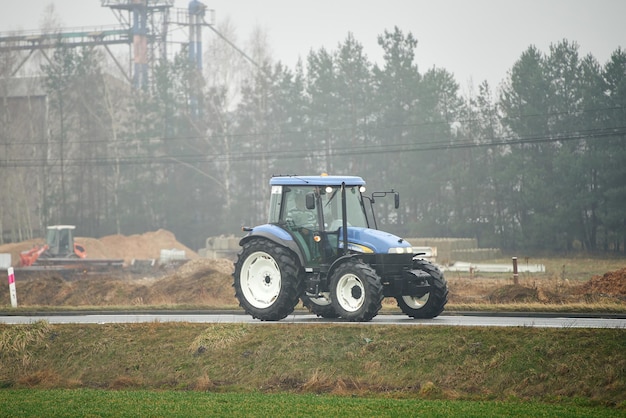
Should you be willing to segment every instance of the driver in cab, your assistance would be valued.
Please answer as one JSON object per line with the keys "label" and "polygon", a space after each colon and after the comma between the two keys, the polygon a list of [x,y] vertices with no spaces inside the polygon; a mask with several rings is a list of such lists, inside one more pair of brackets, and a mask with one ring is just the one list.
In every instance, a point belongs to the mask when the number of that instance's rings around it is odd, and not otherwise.
{"label": "driver in cab", "polygon": [[286,219],[291,226],[292,224],[294,229],[301,229],[301,233],[307,233],[311,230],[315,229],[317,224],[316,209],[306,209],[306,193],[302,192],[297,192],[292,195],[292,201]]}

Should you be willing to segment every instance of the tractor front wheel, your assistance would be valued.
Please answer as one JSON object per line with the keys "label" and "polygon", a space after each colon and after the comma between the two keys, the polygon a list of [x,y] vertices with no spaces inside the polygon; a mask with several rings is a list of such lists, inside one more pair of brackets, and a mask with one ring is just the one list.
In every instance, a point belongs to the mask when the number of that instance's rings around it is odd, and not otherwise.
{"label": "tractor front wheel", "polygon": [[383,292],[383,288],[380,277],[376,273],[371,266],[358,260],[348,260],[337,268],[332,275],[330,287],[332,306],[337,314],[342,318],[355,322],[362,322],[369,321],[377,315],[382,306]]}
{"label": "tractor front wheel", "polygon": [[430,319],[435,317],[443,312],[447,300],[448,292],[447,283],[441,271],[433,264],[425,260],[414,260],[413,269],[420,270],[428,274],[427,280],[431,290],[427,293],[420,297],[405,295],[396,297],[397,304],[403,312],[410,317],[418,319]]}
{"label": "tractor front wheel", "polygon": [[292,313],[299,300],[304,285],[302,280],[298,278],[298,270],[299,266],[296,256],[289,250],[269,240],[256,238],[247,241],[238,255],[238,259],[235,264],[234,281],[235,295],[244,311],[255,318],[265,321],[277,321],[284,318]]}

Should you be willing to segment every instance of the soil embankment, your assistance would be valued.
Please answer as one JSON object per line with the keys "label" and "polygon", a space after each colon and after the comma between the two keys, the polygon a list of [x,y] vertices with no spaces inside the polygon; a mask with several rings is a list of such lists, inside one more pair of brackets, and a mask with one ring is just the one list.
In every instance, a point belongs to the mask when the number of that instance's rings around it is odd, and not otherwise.
{"label": "soil embankment", "polygon": [[[234,296],[232,285],[233,264],[230,260],[201,258],[197,253],[178,242],[172,232],[161,230],[143,234],[127,236],[113,235],[98,239],[90,238],[76,238],[77,242],[85,247],[89,258],[104,259],[124,259],[126,268],[97,274],[81,275],[69,278],[53,273],[44,273],[26,276],[15,274],[19,306],[168,306],[237,307],[238,303]],[[450,291],[448,305],[497,304],[543,304],[550,305],[602,303],[606,302],[626,304],[626,267],[591,277],[586,281],[571,281],[559,279],[544,273],[541,277],[524,277],[516,286],[508,279],[492,277],[471,278],[449,275],[447,279]],[[186,263],[155,267],[140,271],[128,267],[132,260],[159,259],[161,249],[183,250],[188,259]],[[13,261],[19,260],[19,253],[41,243],[41,239],[0,246],[0,253],[11,253]],[[10,306],[10,300],[8,286],[0,286],[0,306]],[[385,300],[385,306],[395,306],[395,300]]]}

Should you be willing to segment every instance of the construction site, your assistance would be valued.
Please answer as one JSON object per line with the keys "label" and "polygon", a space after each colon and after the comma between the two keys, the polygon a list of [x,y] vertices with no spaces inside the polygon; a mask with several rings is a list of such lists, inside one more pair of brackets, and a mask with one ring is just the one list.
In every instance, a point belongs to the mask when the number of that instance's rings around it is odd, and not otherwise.
{"label": "construction site", "polygon": [[[128,100],[154,97],[157,68],[185,56],[186,64],[196,75],[192,79],[201,84],[203,65],[203,40],[208,32],[221,38],[226,45],[230,42],[215,29],[215,12],[197,0],[189,1],[187,8],[176,8],[174,0],[100,0],[100,6],[111,11],[111,26],[67,28],[55,27],[24,31],[0,32],[0,58],[3,64],[0,74],[0,136],[3,145],[0,154],[4,195],[12,197],[0,205],[0,243],[19,242],[46,236],[48,226],[71,224],[87,236],[103,236],[113,231],[133,233],[149,230],[136,219],[125,222],[107,220],[121,215],[109,206],[111,187],[117,195],[123,169],[117,169],[116,180],[108,169],[93,169],[94,165],[109,166],[113,154],[117,162],[129,156],[124,147],[132,146],[128,137],[121,140],[116,125],[127,119],[141,119],[144,115],[131,115],[127,108]],[[79,60],[80,54],[88,54],[102,69],[103,90],[93,93],[98,99],[106,95],[117,114],[101,115],[106,109],[89,107],[84,114],[100,120],[105,116],[110,119],[109,126],[95,126],[86,133],[74,116],[69,116],[62,103],[89,102],[95,99],[83,97],[93,86],[73,86],[77,95],[60,98],[63,87],[59,87],[58,97],[49,89],[50,71],[66,71],[58,66],[66,59]],[[202,97],[195,97],[196,87],[188,102],[190,115],[199,116],[202,109]],[[85,168],[83,163],[76,164],[77,158],[92,160],[92,169]],[[62,83],[72,83],[75,76],[70,71]],[[89,187],[88,197],[80,197],[82,187]],[[160,227],[164,219],[148,221]],[[142,167],[138,171],[147,176],[150,170]],[[197,230],[197,226],[190,226],[189,231]],[[206,235],[191,240],[204,240]],[[137,178],[136,172],[129,177]]]}
{"label": "construction site", "polygon": [[[215,12],[197,0],[189,1],[187,9],[174,8],[174,0],[101,0],[101,7],[109,9],[116,23],[111,26],[0,33],[0,53],[5,63],[0,80],[0,112],[9,123],[4,125],[3,161],[12,161],[0,167],[11,169],[2,182],[6,195],[15,196],[15,204],[0,208],[0,272],[14,268],[21,306],[144,306],[163,305],[236,306],[232,285],[233,262],[239,249],[239,236],[203,236],[191,245],[183,245],[170,230],[153,228],[167,223],[157,216],[151,223],[144,220],[145,206],[131,206],[129,212],[139,212],[137,218],[128,221],[139,233],[109,235],[111,230],[131,231],[110,220],[118,190],[106,190],[119,179],[106,171],[107,178],[97,171],[91,175],[106,187],[79,186],[77,196],[86,188],[85,201],[93,202],[95,217],[82,207],[75,211],[83,217],[75,220],[69,215],[70,197],[66,190],[72,168],[67,135],[60,117],[61,128],[53,148],[48,124],[50,96],[42,84],[41,74],[33,76],[43,66],[53,64],[56,49],[98,49],[111,64],[112,72],[107,75],[120,90],[151,93],[159,64],[184,52],[188,64],[200,75],[203,69],[203,41],[205,32],[211,32],[247,60],[255,63],[215,28]],[[415,251],[443,267],[450,287],[450,304],[535,302],[540,303],[584,303],[590,300],[608,300],[623,304],[626,297],[626,270],[613,267],[580,273],[573,278],[562,268],[523,256],[519,257],[519,282],[512,288],[512,263],[495,248],[480,248],[476,239],[408,238]],[[198,224],[219,223],[202,204],[211,201],[211,193],[192,192],[207,197],[192,216],[196,224],[185,225],[186,230],[200,235]],[[81,179],[95,166],[111,162],[103,157],[98,161],[90,148],[84,152],[90,158],[73,172],[74,178]],[[192,120],[203,111],[202,100],[192,93],[188,103]],[[111,150],[124,154],[110,138],[99,138],[108,157]],[[128,201],[142,200],[145,189],[134,190]],[[0,288],[1,304],[8,304],[7,288]],[[142,166],[140,171],[129,170],[128,177],[134,180],[138,171],[150,172]],[[154,182],[154,195],[164,195],[160,185]],[[54,177],[56,190],[45,182]],[[251,190],[248,202],[257,202],[253,195]],[[262,207],[256,207],[255,213],[263,213]]]}
{"label": "construction site", "polygon": [[[27,272],[19,270],[20,254],[43,245],[42,238],[0,246],[0,254],[10,255],[14,262],[19,306],[27,308],[48,306],[75,307],[157,307],[238,308],[232,285],[233,259],[203,252],[204,256],[180,243],[170,231],[159,230],[137,235],[110,235],[99,239],[76,237],[75,242],[84,248],[91,259],[98,265],[98,260],[119,259],[121,264],[94,271],[87,271],[43,269]],[[518,284],[514,286],[511,273],[493,273],[476,271],[471,275],[466,272],[445,272],[450,291],[448,308],[476,305],[529,304],[555,306],[569,304],[587,306],[611,304],[621,306],[626,302],[626,269],[620,268],[603,273],[597,272],[569,273],[555,270],[556,266],[551,264],[547,272],[521,273]],[[10,307],[9,288],[4,284],[0,289],[0,306]],[[598,265],[597,269],[606,269],[620,264],[618,260],[606,265]],[[137,259],[145,262],[142,268],[132,268]],[[384,305],[392,309],[396,304],[389,300]],[[218,236],[209,241],[221,241]]]}

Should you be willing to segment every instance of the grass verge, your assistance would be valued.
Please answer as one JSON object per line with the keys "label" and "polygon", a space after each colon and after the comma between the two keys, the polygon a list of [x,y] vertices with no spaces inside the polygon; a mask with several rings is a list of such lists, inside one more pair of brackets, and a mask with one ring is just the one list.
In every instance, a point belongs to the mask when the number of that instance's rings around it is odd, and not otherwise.
{"label": "grass verge", "polygon": [[619,329],[461,328],[457,327],[342,325],[319,324],[304,327],[291,324],[203,324],[169,323],[81,325],[50,325],[44,321],[26,325],[0,325],[0,387],[6,390],[25,389],[92,389],[182,391],[221,393],[319,395],[332,395],[397,399],[493,401],[515,400],[606,407],[624,410],[626,406],[626,331]]}

